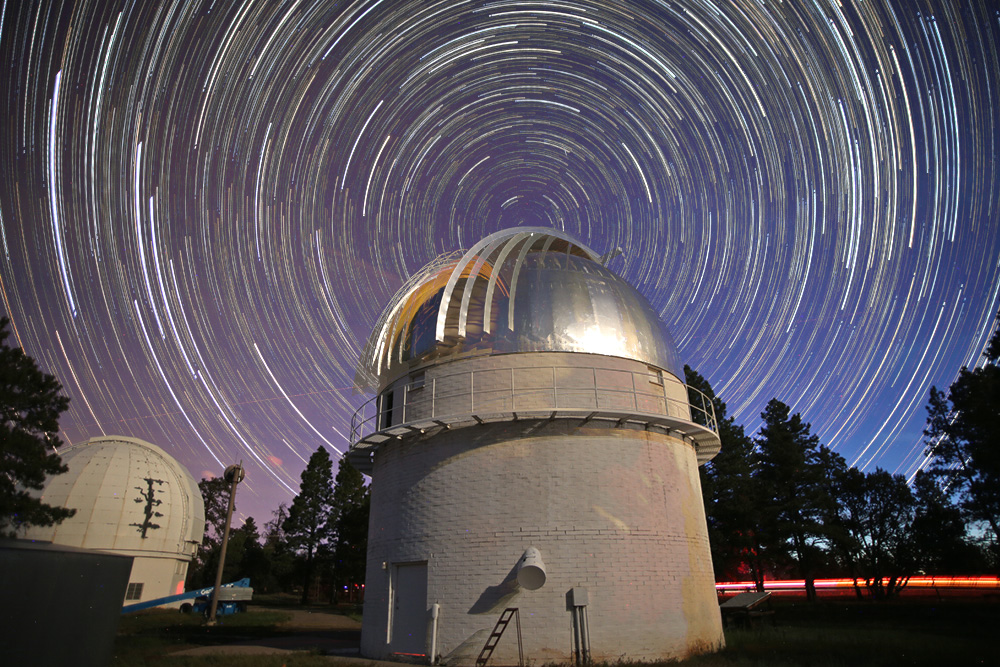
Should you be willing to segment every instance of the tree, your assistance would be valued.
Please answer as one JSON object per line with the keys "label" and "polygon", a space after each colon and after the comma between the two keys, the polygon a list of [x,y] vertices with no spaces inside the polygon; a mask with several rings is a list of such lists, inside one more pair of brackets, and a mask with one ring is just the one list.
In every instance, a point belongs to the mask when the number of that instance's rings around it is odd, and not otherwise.
{"label": "tree", "polygon": [[818,438],[810,433],[810,425],[797,413],[790,416],[790,408],[777,399],[772,399],[761,414],[763,424],[755,441],[754,476],[757,499],[754,504],[757,518],[756,533],[760,550],[772,566],[792,564],[805,581],[807,599],[815,601],[815,573],[823,557],[822,543],[828,538],[823,519],[832,513],[834,502],[825,483]]}
{"label": "tree", "polygon": [[864,579],[865,586],[874,599],[883,599],[897,595],[906,585],[915,565],[911,536],[915,505],[913,495],[903,476],[891,474],[881,469],[867,474],[852,467],[839,472],[837,487],[839,491],[839,522],[846,534],[848,547],[842,550],[856,587],[859,578]]}
{"label": "tree", "polygon": [[[225,527],[231,484],[222,477],[217,477],[210,479],[202,479],[198,485],[204,502],[206,526],[205,535],[206,541],[218,546],[221,542]],[[234,514],[237,508],[234,503]]]}
{"label": "tree", "polygon": [[[856,573],[857,544],[850,532],[846,519],[844,506],[845,498],[850,495],[847,487],[852,478],[854,468],[849,468],[844,457],[824,445],[820,445],[817,458],[821,470],[822,486],[826,495],[833,501],[824,505],[821,519],[824,529],[823,539],[827,564],[832,567],[837,576],[851,575]],[[855,588],[858,598],[863,596],[855,581]]]}
{"label": "tree", "polygon": [[15,537],[18,531],[33,525],[50,526],[74,515],[75,509],[52,507],[29,492],[41,490],[47,476],[65,473],[68,469],[54,450],[62,444],[57,434],[59,417],[68,407],[69,399],[59,394],[63,388],[54,377],[41,371],[34,360],[20,349],[7,345],[9,319],[0,317],[0,407],[3,417],[0,427],[0,536]]}
{"label": "tree", "polygon": [[[721,442],[721,450],[712,460],[700,466],[700,477],[715,576],[718,581],[751,578],[763,587],[763,567],[756,548],[754,531],[753,482],[751,467],[753,441],[727,412],[727,405],[716,396],[707,380],[689,367],[684,366],[685,380],[689,388],[699,391],[712,401]],[[691,414],[696,423],[705,424],[705,417],[697,410]],[[701,397],[692,393],[690,399],[694,405],[700,405]]]}
{"label": "tree", "polygon": [[927,426],[924,432],[927,444],[926,454],[934,459],[928,471],[947,481],[951,492],[961,499],[961,507],[970,520],[989,525],[995,550],[1000,544],[1000,367],[996,364],[1000,356],[1000,327],[996,328],[984,355],[985,364],[975,369],[962,368],[947,395],[932,386],[929,400]]}
{"label": "tree", "polygon": [[346,458],[341,457],[335,482],[332,507],[332,518],[334,525],[333,582],[336,590],[342,590],[346,588],[351,592],[364,583],[366,567],[368,526],[370,503],[369,489],[365,486],[363,477]]}
{"label": "tree", "polygon": [[261,592],[270,592],[270,566],[264,550],[260,542],[259,532],[253,517],[249,515],[241,527],[231,533],[230,541],[227,551],[226,566],[224,570],[224,580],[231,581],[245,577],[249,578],[255,589]]}
{"label": "tree", "polygon": [[929,575],[950,574],[970,574],[982,572],[985,564],[982,552],[968,539],[966,521],[961,510],[953,504],[938,483],[938,478],[921,470],[914,478],[915,511],[911,529],[915,568]]}
{"label": "tree", "polygon": [[291,549],[284,531],[283,526],[288,517],[288,506],[282,502],[273,512],[272,519],[265,524],[265,530],[263,538],[263,551],[269,565],[269,578],[267,586],[287,590],[293,583],[295,571],[295,554]]}
{"label": "tree", "polygon": [[294,498],[282,527],[290,547],[303,557],[303,582],[302,605],[307,603],[317,560],[325,556],[332,542],[334,524],[331,520],[333,505],[333,480],[331,459],[326,449],[321,446],[310,458],[301,476],[300,493]]}
{"label": "tree", "polygon": [[[204,504],[206,526],[203,538],[187,578],[189,587],[201,587],[213,584],[218,564],[218,557],[224,532],[231,485],[222,476],[210,479],[203,478],[198,484]],[[227,552],[227,563],[231,560]]]}

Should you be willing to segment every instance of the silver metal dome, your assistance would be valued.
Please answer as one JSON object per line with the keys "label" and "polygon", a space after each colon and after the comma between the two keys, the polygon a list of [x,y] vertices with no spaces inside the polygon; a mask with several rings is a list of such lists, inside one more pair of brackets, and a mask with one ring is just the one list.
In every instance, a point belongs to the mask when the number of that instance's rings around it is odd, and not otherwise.
{"label": "silver metal dome", "polygon": [[356,383],[360,390],[375,390],[415,367],[446,356],[541,351],[580,352],[635,359],[683,377],[676,347],[656,312],[634,288],[603,266],[597,253],[563,232],[542,228],[515,228],[491,234],[467,250],[443,254],[418,272],[398,291],[374,329],[359,366]]}

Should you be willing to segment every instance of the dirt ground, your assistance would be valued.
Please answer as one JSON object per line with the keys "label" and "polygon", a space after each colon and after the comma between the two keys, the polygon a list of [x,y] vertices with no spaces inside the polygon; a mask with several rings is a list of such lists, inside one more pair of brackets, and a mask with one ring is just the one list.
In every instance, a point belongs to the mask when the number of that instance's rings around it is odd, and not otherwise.
{"label": "dirt ground", "polygon": [[[321,610],[283,609],[283,613],[290,614],[292,618],[278,626],[282,633],[269,638],[240,640],[224,645],[200,647],[182,650],[171,654],[178,656],[272,654],[300,651],[313,651],[336,658],[343,658],[345,662],[357,663],[361,661],[371,665],[380,664],[373,661],[365,661],[359,657],[360,632],[361,626],[360,622],[338,613],[332,613]],[[265,608],[251,606],[249,610],[261,610]],[[390,666],[397,663],[383,663]]]}

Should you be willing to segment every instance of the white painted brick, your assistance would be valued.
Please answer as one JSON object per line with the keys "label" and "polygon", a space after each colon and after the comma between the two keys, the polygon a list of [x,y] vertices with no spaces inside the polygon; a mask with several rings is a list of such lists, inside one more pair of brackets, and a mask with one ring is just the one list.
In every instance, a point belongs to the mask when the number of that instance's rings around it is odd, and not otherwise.
{"label": "white painted brick", "polygon": [[[427,561],[427,601],[441,604],[437,641],[438,653],[454,664],[471,664],[504,607],[519,606],[526,655],[537,663],[570,661],[573,647],[571,615],[566,606],[566,593],[576,585],[588,588],[592,658],[596,661],[620,659],[663,660],[721,645],[722,635],[694,452],[690,445],[661,433],[593,425],[581,428],[567,419],[548,422],[506,422],[437,432],[382,444],[375,456],[362,652],[367,658],[390,658],[393,648],[387,644],[389,618],[389,573],[381,563]],[[426,383],[462,369],[498,369],[476,377],[477,391],[484,386],[509,389],[511,376],[516,387],[552,385],[552,371],[538,371],[531,366],[589,362],[608,371],[583,367],[562,371],[557,381],[607,388],[629,388],[645,378],[644,364],[594,355],[535,353],[472,358],[426,368]],[[538,547],[548,571],[543,588],[530,592],[504,582],[528,546]],[[492,661],[510,665],[518,659],[513,626],[498,645]],[[468,396],[454,396],[455,411],[466,408]],[[600,397],[601,405],[618,398],[611,392]]]}

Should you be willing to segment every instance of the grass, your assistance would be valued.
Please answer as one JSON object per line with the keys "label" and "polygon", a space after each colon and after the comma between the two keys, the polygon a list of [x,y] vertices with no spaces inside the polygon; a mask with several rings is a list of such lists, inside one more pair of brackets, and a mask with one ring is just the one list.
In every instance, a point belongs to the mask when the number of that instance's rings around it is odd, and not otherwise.
{"label": "grass", "polygon": [[302,609],[313,610],[328,613],[334,613],[346,616],[360,623],[362,619],[362,603],[339,603],[335,605],[321,604],[314,604],[305,606],[301,605],[301,598],[300,594],[282,593],[259,594],[255,593],[253,599],[253,606],[264,607],[275,610],[286,609]]}
{"label": "grass", "polygon": [[696,657],[680,663],[686,667],[775,667],[808,666],[813,667],[978,665],[995,664],[994,630],[1000,622],[1000,605],[989,602],[961,600],[908,600],[877,603],[866,601],[822,601],[812,604],[777,600],[775,604],[775,624],[749,629],[726,629],[727,648],[719,653]]}
{"label": "grass", "polygon": [[[846,599],[822,601],[812,604],[802,601],[775,599],[774,623],[751,629],[726,629],[726,648],[721,652],[671,664],[688,667],[884,667],[900,665],[983,665],[995,663],[994,629],[1000,626],[1000,603],[987,601],[954,599],[909,599],[878,603]],[[317,654],[307,654],[171,657],[170,653],[187,648],[274,637],[284,632],[278,625],[290,617],[282,608],[302,608],[282,600],[269,604],[267,609],[220,618],[220,624],[210,628],[203,625],[200,617],[183,615],[173,611],[155,611],[122,617],[115,647],[114,667],[135,665],[267,667],[331,665],[330,659]],[[331,612],[331,607],[315,607],[317,611]],[[355,611],[342,608],[340,614]]]}
{"label": "grass", "polygon": [[120,622],[112,666],[117,667],[129,667],[135,665],[163,664],[178,667],[189,665],[238,665],[242,667],[266,667],[286,665],[329,665],[328,661],[319,655],[203,656],[169,657],[170,653],[190,648],[233,643],[240,641],[269,638],[280,634],[279,624],[289,619],[291,615],[277,611],[256,611],[220,617],[217,626],[205,627],[203,618],[197,614],[186,615],[174,610],[153,610],[148,612],[123,616]]}

